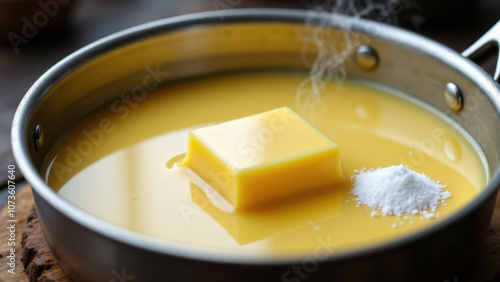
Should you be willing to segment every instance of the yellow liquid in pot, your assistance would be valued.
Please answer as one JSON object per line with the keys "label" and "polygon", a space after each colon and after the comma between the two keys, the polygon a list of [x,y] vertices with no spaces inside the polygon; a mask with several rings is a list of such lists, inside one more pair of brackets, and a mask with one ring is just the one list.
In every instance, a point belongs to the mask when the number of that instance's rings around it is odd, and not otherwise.
{"label": "yellow liquid in pot", "polygon": [[248,214],[230,214],[219,210],[183,172],[174,166],[186,151],[189,130],[195,128],[287,106],[300,113],[295,106],[295,97],[298,85],[306,78],[306,72],[245,72],[196,78],[170,83],[142,97],[123,96],[81,122],[54,147],[43,168],[48,184],[65,199],[91,214],[117,225],[142,233],[176,242],[269,255],[290,254],[322,254],[347,251],[404,237],[434,225],[455,213],[472,200],[486,185],[489,175],[478,149],[466,134],[437,114],[402,95],[354,81],[345,81],[339,89],[334,81],[323,91],[326,110],[302,115],[339,145],[342,169],[348,179],[358,170],[403,164],[446,185],[452,196],[436,208],[439,218],[421,219],[421,215],[386,216],[372,217],[370,209],[363,205],[358,206],[352,194],[352,179],[333,192],[314,194],[307,197]]}

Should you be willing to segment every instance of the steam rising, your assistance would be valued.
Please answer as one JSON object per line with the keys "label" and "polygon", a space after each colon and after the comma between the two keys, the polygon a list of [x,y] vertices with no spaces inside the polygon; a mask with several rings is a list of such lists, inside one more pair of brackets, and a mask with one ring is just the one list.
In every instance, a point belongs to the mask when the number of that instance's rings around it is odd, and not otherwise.
{"label": "steam rising", "polygon": [[[345,64],[359,45],[369,44],[369,37],[361,31],[353,31],[354,24],[361,18],[368,18],[380,22],[392,24],[399,24],[399,16],[403,11],[413,9],[419,10],[419,5],[411,0],[341,0],[335,1],[328,0],[324,1],[311,1],[309,9],[309,14],[305,23],[305,28],[298,31],[298,37],[303,43],[303,59],[306,65],[311,65],[309,77],[298,86],[296,97],[296,107],[302,115],[309,116],[320,115],[326,111],[326,101],[333,95],[324,95],[324,90],[327,83],[333,79],[337,81],[337,93],[346,77]],[[308,59],[311,47],[315,48],[317,55],[312,63]],[[415,14],[411,17],[413,25],[418,25],[423,19]],[[341,31],[328,29],[329,26],[338,26]],[[368,28],[378,28],[375,24]]]}

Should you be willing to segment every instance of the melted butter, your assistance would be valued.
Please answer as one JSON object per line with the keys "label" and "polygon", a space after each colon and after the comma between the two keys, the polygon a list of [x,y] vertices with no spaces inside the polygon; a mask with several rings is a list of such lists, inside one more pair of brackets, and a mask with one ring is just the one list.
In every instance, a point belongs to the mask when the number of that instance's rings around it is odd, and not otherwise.
{"label": "melted butter", "polygon": [[439,222],[461,209],[479,193],[488,181],[488,171],[473,142],[443,117],[400,95],[358,82],[346,81],[340,89],[331,81],[324,92],[327,96],[326,113],[302,116],[339,145],[342,169],[348,178],[358,170],[402,164],[445,184],[453,196],[438,207],[439,217],[434,219],[420,219],[420,215],[372,217],[365,205],[358,206],[350,192],[353,183],[348,181],[331,194],[311,195],[292,204],[286,203],[249,214],[228,214],[217,209],[210,200],[175,164],[181,160],[186,150],[189,130],[210,124],[230,120],[280,107],[287,106],[300,113],[294,106],[296,89],[306,74],[287,72],[246,72],[205,77],[176,82],[156,90],[134,106],[118,99],[114,106],[103,108],[78,125],[54,147],[43,170],[46,174],[46,181],[65,199],[99,218],[135,231],[168,240],[191,244],[261,253],[265,255],[295,252],[302,253],[345,251],[382,243],[412,234]]}

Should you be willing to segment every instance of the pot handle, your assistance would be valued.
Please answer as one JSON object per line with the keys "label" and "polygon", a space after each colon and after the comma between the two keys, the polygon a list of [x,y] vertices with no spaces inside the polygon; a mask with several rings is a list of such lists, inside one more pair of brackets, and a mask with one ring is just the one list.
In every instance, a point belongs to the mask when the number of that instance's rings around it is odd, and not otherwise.
{"label": "pot handle", "polygon": [[468,48],[464,51],[462,53],[463,56],[475,62],[479,62],[484,60],[488,58],[496,50],[498,54],[496,68],[496,69],[492,78],[500,84],[500,20],[495,25],[482,36]]}

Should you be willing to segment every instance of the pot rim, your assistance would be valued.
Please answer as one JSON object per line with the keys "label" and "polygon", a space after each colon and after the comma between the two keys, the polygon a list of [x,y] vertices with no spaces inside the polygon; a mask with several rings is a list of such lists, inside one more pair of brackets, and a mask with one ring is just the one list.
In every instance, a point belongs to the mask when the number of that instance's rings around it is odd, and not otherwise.
{"label": "pot rim", "polygon": [[[184,15],[158,20],[123,30],[100,39],[74,52],[56,64],[40,77],[27,92],[18,107],[13,120],[11,135],[12,149],[17,164],[35,193],[44,199],[54,208],[73,221],[98,234],[131,246],[159,254],[170,255],[192,259],[235,264],[292,264],[301,262],[305,256],[285,256],[268,257],[226,249],[194,245],[161,239],[111,224],[84,211],[63,199],[47,185],[30,159],[29,146],[29,129],[26,129],[31,114],[46,93],[52,87],[73,68],[105,52],[143,38],[163,32],[168,32],[194,25],[226,24],[244,22],[277,22],[304,23],[308,16],[314,15],[315,19],[329,20],[331,15],[327,13],[303,10],[269,8],[241,9],[232,10],[221,20],[218,10]],[[350,23],[353,30],[361,30],[375,23],[382,31],[372,35],[428,54],[440,54],[440,60],[446,64],[462,71],[462,75],[472,77],[482,90],[483,94],[493,102],[496,113],[500,116],[500,87],[488,74],[469,60],[453,50],[434,41],[409,31],[372,21],[344,16],[339,16],[342,20]],[[368,246],[352,250],[329,254],[325,261],[338,261],[387,251],[423,239],[452,225],[482,205],[495,194],[500,186],[500,169],[496,169],[484,190],[473,200],[460,210],[441,222],[407,236],[380,244]]]}

